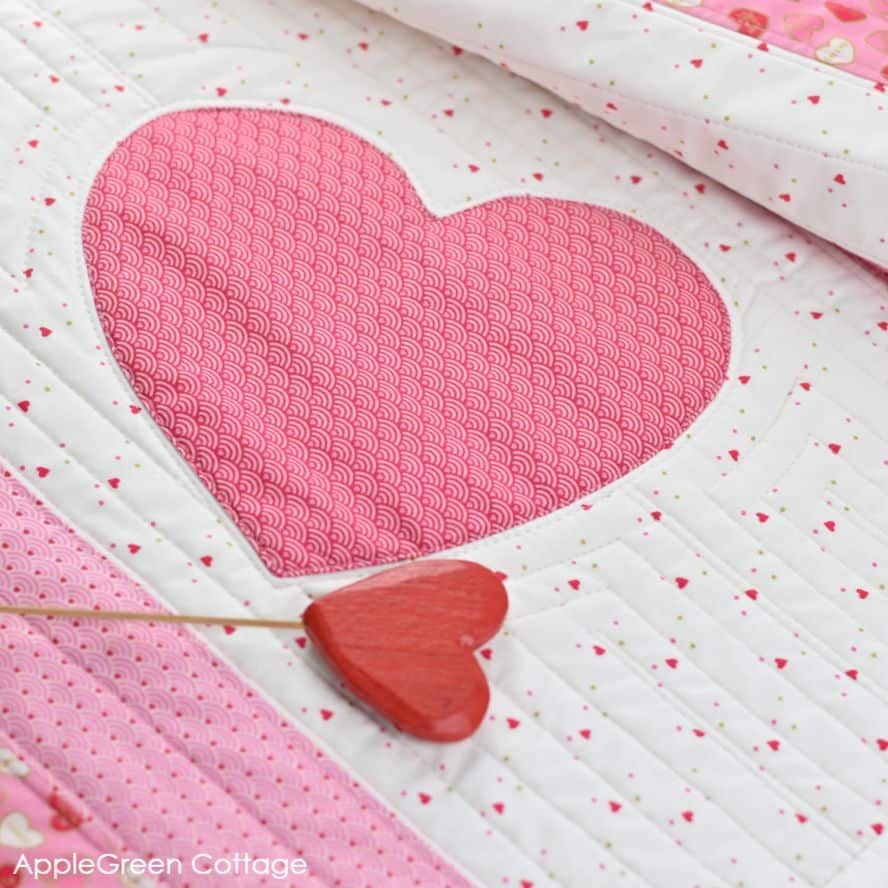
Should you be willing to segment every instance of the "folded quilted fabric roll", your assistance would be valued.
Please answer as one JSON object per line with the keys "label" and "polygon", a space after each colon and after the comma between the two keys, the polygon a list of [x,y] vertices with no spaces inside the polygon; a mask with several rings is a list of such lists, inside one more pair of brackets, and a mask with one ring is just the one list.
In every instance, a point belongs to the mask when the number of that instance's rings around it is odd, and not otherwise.
{"label": "folded quilted fabric roll", "polygon": [[472,50],[542,85],[616,127],[657,146],[695,168],[810,231],[882,266],[888,264],[888,135],[884,79],[888,79],[888,8],[884,0],[850,0],[846,3],[817,0],[763,0],[748,8],[739,0],[670,0],[674,8],[648,0],[611,0],[605,3],[570,0],[554,5],[522,0],[397,0],[361,0],[367,4],[451,42],[455,51]]}

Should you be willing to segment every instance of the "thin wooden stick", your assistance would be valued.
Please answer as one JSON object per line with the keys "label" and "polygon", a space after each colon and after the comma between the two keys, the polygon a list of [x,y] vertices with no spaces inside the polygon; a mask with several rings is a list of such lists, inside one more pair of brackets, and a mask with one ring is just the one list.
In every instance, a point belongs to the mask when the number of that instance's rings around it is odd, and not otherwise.
{"label": "thin wooden stick", "polygon": [[227,626],[239,626],[259,628],[286,629],[299,629],[304,627],[304,623],[300,620],[293,621],[194,615],[171,614],[154,612],[101,610],[70,608],[55,608],[28,606],[0,605],[0,614],[62,618],[67,619],[95,619],[140,622],[149,622]]}

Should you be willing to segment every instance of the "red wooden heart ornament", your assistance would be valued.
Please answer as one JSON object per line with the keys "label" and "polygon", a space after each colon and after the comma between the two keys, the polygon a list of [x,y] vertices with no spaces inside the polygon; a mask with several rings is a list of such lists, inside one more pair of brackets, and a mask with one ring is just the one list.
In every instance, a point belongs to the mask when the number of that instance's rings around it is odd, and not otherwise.
{"label": "red wooden heart ornament", "polygon": [[493,572],[475,563],[457,560],[421,561],[381,572],[321,598],[308,607],[303,616],[306,631],[320,653],[349,690],[404,731],[426,740],[453,741],[464,739],[477,730],[489,703],[488,682],[473,652],[498,631],[507,613],[507,596],[503,584]]}

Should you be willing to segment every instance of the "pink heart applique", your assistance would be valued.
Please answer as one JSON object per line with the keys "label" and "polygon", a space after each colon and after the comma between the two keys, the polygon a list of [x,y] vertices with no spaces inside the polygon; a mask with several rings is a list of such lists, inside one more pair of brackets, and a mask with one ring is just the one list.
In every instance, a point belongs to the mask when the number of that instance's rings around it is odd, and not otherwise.
{"label": "pink heart applique", "polygon": [[788,36],[797,41],[802,42],[810,42],[813,38],[816,32],[823,29],[824,22],[822,17],[814,14],[806,14],[795,13],[784,16],[784,29]]}
{"label": "pink heart applique", "polygon": [[424,555],[490,535],[558,509],[622,476],[673,443],[717,393],[725,377],[731,340],[726,308],[705,275],[669,240],[637,220],[588,203],[523,196],[502,198],[438,218],[426,208],[401,168],[376,147],[338,125],[288,111],[206,109],[163,114],[121,141],[104,164],[88,198],[83,227],[84,249],[97,310],[115,357],[153,418],[276,575],[289,576],[378,564]]}
{"label": "pink heart applique", "polygon": [[881,53],[888,54],[888,30],[881,30],[869,34],[866,39],[866,43],[871,47]]}

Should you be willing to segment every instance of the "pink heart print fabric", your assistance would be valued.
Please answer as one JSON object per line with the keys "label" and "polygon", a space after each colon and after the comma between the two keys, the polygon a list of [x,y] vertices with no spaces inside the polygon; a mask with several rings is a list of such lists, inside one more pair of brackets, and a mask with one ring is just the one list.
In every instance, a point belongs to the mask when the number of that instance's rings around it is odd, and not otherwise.
{"label": "pink heart print fabric", "polygon": [[140,127],[114,149],[93,184],[83,222],[83,245],[99,318],[118,362],[155,421],[276,576],[318,573],[413,558],[476,540],[550,513],[615,480],[672,444],[716,395],[725,377],[730,349],[730,323],[720,295],[699,268],[663,235],[625,215],[583,202],[521,196],[505,197],[441,217],[430,212],[399,165],[371,143],[336,124],[298,113],[238,108],[169,112]]}
{"label": "pink heart print fabric", "polygon": [[91,823],[85,826],[80,807],[54,789],[52,780],[36,766],[10,747],[8,739],[0,736],[0,888],[38,888],[51,884],[56,888],[120,888],[121,882],[117,875],[107,871],[114,867],[110,864],[102,867],[106,872],[83,875],[76,872],[74,862],[78,857],[95,861],[114,847],[102,841],[102,837]]}
{"label": "pink heart print fabric", "polygon": [[670,5],[720,26],[735,30],[744,35],[810,58],[822,63],[876,82],[884,90],[883,82],[888,80],[888,0],[757,0],[751,4],[729,0],[666,0]]}

